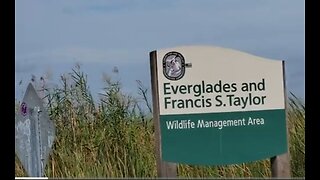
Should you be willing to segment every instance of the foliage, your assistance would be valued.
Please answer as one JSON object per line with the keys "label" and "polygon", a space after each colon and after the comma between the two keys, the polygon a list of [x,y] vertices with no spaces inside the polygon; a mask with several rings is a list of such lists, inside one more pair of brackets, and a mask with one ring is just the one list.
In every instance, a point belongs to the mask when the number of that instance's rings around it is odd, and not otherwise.
{"label": "foliage", "polygon": [[[129,96],[122,92],[120,82],[114,81],[110,78],[106,77],[104,81],[105,85],[104,92],[100,94],[100,100],[96,103],[94,102],[87,83],[87,78],[78,65],[68,76],[61,76],[61,86],[50,90],[44,88],[47,94],[43,97],[46,101],[49,114],[56,126],[56,138],[51,155],[47,164],[45,173],[47,177],[147,177],[156,177],[156,170],[154,130],[154,126],[150,115],[152,111],[151,106],[148,100],[148,90],[138,81],[138,97]],[[291,160],[292,177],[305,177],[305,109],[304,104],[291,93],[288,104],[289,106],[287,114],[289,131],[290,135],[289,144]],[[269,160],[260,160],[262,161],[225,166],[195,166],[178,164],[178,177],[271,177]],[[15,159],[15,170],[16,176],[27,176],[22,167],[17,157]]]}

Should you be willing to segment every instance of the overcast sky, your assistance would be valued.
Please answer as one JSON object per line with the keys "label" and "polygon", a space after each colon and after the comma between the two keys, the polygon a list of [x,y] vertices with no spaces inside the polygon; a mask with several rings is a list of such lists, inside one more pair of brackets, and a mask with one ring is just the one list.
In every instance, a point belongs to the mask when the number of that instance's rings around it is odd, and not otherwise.
{"label": "overcast sky", "polygon": [[[137,91],[136,80],[140,80],[145,86],[150,87],[149,52],[154,50],[184,45],[207,45],[235,49],[259,56],[277,60],[286,60],[287,89],[299,97],[305,98],[305,0],[150,0],[56,0],[52,1],[36,0],[15,0],[15,69],[16,99],[22,99],[27,85],[34,74],[36,77],[45,76],[50,84],[60,84],[59,77],[64,73],[71,72],[76,63],[80,63],[82,70],[87,74],[90,88],[95,97],[104,87],[102,76],[104,72],[121,81],[124,90],[134,95]],[[118,74],[111,73],[115,66],[120,70]]]}

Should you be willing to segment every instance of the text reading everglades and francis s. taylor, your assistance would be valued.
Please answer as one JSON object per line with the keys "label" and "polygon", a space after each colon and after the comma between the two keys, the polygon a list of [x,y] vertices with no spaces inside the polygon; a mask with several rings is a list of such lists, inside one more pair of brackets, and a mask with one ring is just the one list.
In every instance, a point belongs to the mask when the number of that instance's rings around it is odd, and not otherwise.
{"label": "text reading everglades and francis s. taylor", "polygon": [[[266,92],[266,82],[263,77],[260,81],[254,82],[246,82],[238,83],[234,82],[232,83],[224,82],[221,80],[215,83],[208,83],[203,80],[200,82],[195,84],[191,84],[173,85],[169,82],[163,83],[163,95],[164,109],[176,109],[199,108],[222,107],[229,107],[236,106],[240,107],[244,109],[250,106],[264,105],[266,102],[268,97],[265,95],[255,95],[255,92]],[[180,98],[176,99],[172,96],[180,94],[182,95],[187,94],[191,94],[194,96],[191,98]],[[245,92],[245,95],[236,95],[238,91]]]}

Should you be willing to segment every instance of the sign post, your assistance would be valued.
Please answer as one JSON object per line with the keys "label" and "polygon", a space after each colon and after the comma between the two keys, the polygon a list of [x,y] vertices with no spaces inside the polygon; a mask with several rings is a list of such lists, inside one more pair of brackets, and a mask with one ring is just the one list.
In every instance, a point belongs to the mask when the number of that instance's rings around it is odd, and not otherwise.
{"label": "sign post", "polygon": [[157,61],[156,52],[154,51],[150,53],[150,57],[151,63],[150,61],[151,77],[152,85],[153,113],[153,118],[155,129],[155,147],[156,155],[157,173],[158,177],[176,177],[177,175],[177,169],[176,164],[168,162],[166,162],[162,160],[161,146],[161,134],[159,116],[159,106],[158,89],[157,78],[158,80],[157,69]]}
{"label": "sign post", "polygon": [[197,165],[224,165],[241,163],[274,157],[287,152],[286,116],[285,107],[285,93],[283,65],[282,61],[277,61],[252,55],[242,52],[223,48],[203,46],[185,46],[150,52],[153,98],[153,105],[156,134],[158,165],[162,162],[181,163]]}
{"label": "sign post", "polygon": [[24,98],[17,115],[15,122],[15,149],[16,153],[28,175],[32,177],[43,177],[46,164],[48,160],[49,154],[51,150],[55,136],[55,128],[53,122],[50,120],[47,112],[43,106],[42,100],[40,99],[31,83],[29,83]]}
{"label": "sign post", "polygon": [[[287,153],[272,157],[270,160],[271,166],[271,176],[274,177],[291,177],[291,171],[290,158],[289,147],[287,147]],[[283,74],[284,79],[283,80],[285,97],[284,95],[285,107],[286,111],[287,109],[287,101],[285,77],[285,64],[282,60]],[[289,141],[288,136],[289,138],[289,135],[288,128],[286,129],[287,137],[287,141]],[[288,120],[286,117],[286,122],[288,125]]]}

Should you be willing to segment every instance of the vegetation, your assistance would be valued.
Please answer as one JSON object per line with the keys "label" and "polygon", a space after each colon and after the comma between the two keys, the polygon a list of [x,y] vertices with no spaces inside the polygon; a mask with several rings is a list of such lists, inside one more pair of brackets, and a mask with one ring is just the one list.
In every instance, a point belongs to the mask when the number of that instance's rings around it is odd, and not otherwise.
{"label": "vegetation", "polygon": [[[137,97],[128,96],[121,89],[121,85],[119,81],[114,81],[110,78],[106,77],[104,81],[104,93],[101,93],[99,102],[94,102],[88,87],[86,76],[80,69],[80,67],[76,67],[71,71],[69,80],[67,76],[61,76],[61,87],[53,89],[47,89],[44,85],[41,90],[45,93],[44,99],[46,103],[50,117],[54,122],[56,126],[56,138],[51,155],[46,167],[45,174],[48,177],[157,177],[156,168],[154,137],[154,127],[151,115],[152,110],[149,102],[147,98],[149,94],[148,89],[144,87],[140,81],[138,81],[138,88],[139,92]],[[292,94],[290,94],[288,104],[288,110],[287,114],[288,120],[292,176],[295,177],[305,177],[305,110],[304,103]],[[204,166],[178,165],[178,177],[271,177],[270,160],[261,160],[255,162],[224,166]],[[17,157],[15,158],[15,170],[16,176],[27,176]]]}

